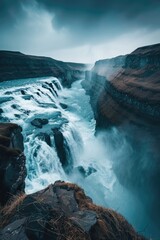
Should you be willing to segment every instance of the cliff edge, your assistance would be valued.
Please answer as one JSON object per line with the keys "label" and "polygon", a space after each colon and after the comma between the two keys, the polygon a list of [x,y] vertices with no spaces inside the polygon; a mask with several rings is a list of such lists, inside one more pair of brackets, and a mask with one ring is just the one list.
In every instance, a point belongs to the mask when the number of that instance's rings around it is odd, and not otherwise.
{"label": "cliff edge", "polygon": [[53,76],[59,78],[64,86],[70,86],[72,82],[83,77],[84,77],[84,72],[87,68],[87,65],[83,64],[75,63],[69,63],[60,61],[47,57],[34,56],[30,55],[26,55],[20,52],[8,51],[0,51],[0,82],[8,80],[20,79],[29,78],[44,77]]}

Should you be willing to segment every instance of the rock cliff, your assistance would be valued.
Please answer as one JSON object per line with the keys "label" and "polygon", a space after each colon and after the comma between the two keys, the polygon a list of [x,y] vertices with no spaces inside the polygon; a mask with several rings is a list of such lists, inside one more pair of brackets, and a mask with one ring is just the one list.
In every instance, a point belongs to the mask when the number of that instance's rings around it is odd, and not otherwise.
{"label": "rock cliff", "polygon": [[[118,70],[113,73],[108,72],[108,60],[104,61],[103,66],[96,63],[92,71],[86,73],[86,79],[83,85],[91,97],[91,104],[93,108],[96,120],[97,127],[97,131],[109,129],[116,127],[119,132],[119,143],[118,148],[123,148],[123,139],[127,141],[128,146],[119,157],[117,157],[114,163],[114,169],[119,180],[122,184],[137,194],[147,207],[153,218],[157,215],[156,224],[160,213],[160,206],[157,200],[160,196],[160,190],[159,192],[160,183],[159,179],[160,171],[160,152],[159,148],[160,136],[160,56],[160,44],[150,46],[142,47],[127,55],[123,63],[120,60]],[[112,150],[115,151],[115,143],[117,136],[117,134],[113,140],[114,144]],[[147,197],[150,192],[152,192],[152,196]]]}
{"label": "rock cliff", "polygon": [[70,86],[73,81],[81,78],[84,76],[84,72],[87,68],[87,65],[83,64],[69,63],[58,61],[48,57],[43,57],[27,55],[23,54],[19,52],[5,51],[0,51],[0,82],[8,80],[10,80],[28,78],[42,77],[49,76],[53,76],[59,78],[64,86]]}
{"label": "rock cliff", "polygon": [[101,94],[105,88],[106,83],[106,79],[109,81],[122,69],[125,64],[125,62],[126,56],[119,56],[114,58],[101,60],[97,61],[91,71],[86,71],[85,74],[85,78],[86,80],[82,83],[85,89],[90,96],[91,103],[93,110],[94,108],[95,117],[98,124],[98,120],[99,112],[97,115],[97,103],[99,98]]}
{"label": "rock cliff", "polygon": [[[160,81],[159,77],[160,71],[160,45],[153,46],[147,50],[147,47],[138,49],[131,54],[127,56],[125,65],[123,70],[120,71],[110,82],[106,82],[105,92],[109,93],[111,99],[116,103],[111,105],[115,105],[116,110],[117,109],[116,105],[120,105],[119,113],[121,110],[121,108],[124,108],[126,114],[119,114],[120,118],[116,118],[114,114],[108,115],[108,120],[112,122],[113,121],[118,123],[123,121],[130,120],[137,122],[145,118],[145,122],[155,122],[155,124],[160,124]],[[137,115],[134,119],[132,112],[136,113],[139,117],[138,119]],[[110,112],[109,105],[106,111]],[[106,115],[107,118],[107,112]]]}
{"label": "rock cliff", "polygon": [[26,175],[25,158],[23,154],[23,138],[21,133],[21,129],[18,125],[9,123],[0,123],[0,180],[1,178],[0,185],[0,204],[4,205],[12,196],[19,192],[24,192],[24,186],[25,186],[24,182]]}

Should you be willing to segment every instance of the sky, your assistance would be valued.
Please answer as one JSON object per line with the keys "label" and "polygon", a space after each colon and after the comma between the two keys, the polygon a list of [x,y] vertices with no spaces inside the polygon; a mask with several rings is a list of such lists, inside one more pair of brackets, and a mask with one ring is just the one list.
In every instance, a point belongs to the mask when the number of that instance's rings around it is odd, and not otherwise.
{"label": "sky", "polygon": [[26,54],[46,56],[65,61],[89,63],[93,63],[97,60],[102,59],[109,58],[129,53],[141,46],[153,44],[160,42],[160,0],[71,0],[0,0],[0,50],[7,50],[20,51]]}

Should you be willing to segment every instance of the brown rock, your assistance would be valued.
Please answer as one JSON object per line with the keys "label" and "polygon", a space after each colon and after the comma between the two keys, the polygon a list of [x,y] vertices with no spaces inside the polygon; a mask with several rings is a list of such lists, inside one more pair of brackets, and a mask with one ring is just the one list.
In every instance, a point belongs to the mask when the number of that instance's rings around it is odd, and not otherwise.
{"label": "brown rock", "polygon": [[68,239],[85,240],[115,240],[119,239],[124,240],[145,240],[145,238],[136,233],[132,226],[119,214],[114,211],[97,206],[93,204],[91,199],[86,196],[83,190],[76,185],[59,181],[52,185],[48,186],[47,188],[34,194],[26,196],[25,195],[17,196],[17,198],[2,210],[2,225],[3,229],[1,233],[2,239],[9,239],[13,240],[28,239],[43,240],[47,239],[64,240]]}

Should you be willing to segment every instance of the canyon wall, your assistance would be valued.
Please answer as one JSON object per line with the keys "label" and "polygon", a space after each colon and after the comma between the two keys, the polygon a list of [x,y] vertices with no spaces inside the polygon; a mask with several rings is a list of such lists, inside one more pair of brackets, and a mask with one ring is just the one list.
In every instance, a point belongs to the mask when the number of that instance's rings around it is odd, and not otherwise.
{"label": "canyon wall", "polygon": [[64,86],[70,86],[72,82],[83,77],[84,77],[84,72],[87,68],[88,66],[84,64],[73,63],[69,63],[55,60],[51,58],[47,57],[43,57],[27,55],[23,54],[19,52],[7,51],[0,51],[0,82],[8,80],[10,80],[28,78],[34,78],[38,77],[53,76],[59,78]]}
{"label": "canyon wall", "polygon": [[91,98],[91,104],[95,115],[97,127],[96,132],[110,130],[114,127],[118,130],[119,138],[119,144],[115,145],[116,138],[109,141],[113,141],[112,150],[115,151],[124,148],[124,138],[127,143],[127,147],[123,150],[123,154],[115,159],[114,164],[114,170],[121,184],[134,191],[147,207],[150,213],[158,218],[160,213],[160,205],[158,200],[160,196],[160,182],[159,178],[160,172],[160,151],[159,147],[160,137],[160,56],[160,44],[149,46],[139,48],[124,58],[124,62],[120,61],[114,72],[114,61],[112,61],[111,71],[108,72],[108,60],[102,61],[104,64],[96,63],[92,71],[86,73],[86,79],[83,85]]}
{"label": "canyon wall", "polygon": [[82,84],[86,91],[90,96],[90,100],[92,107],[93,108],[96,120],[98,121],[99,112],[97,115],[97,105],[98,99],[103,91],[105,87],[106,83],[106,79],[109,81],[121,70],[125,63],[126,56],[119,56],[114,58],[101,60],[97,61],[91,71],[86,71],[85,74],[85,78],[86,80],[82,82]]}

